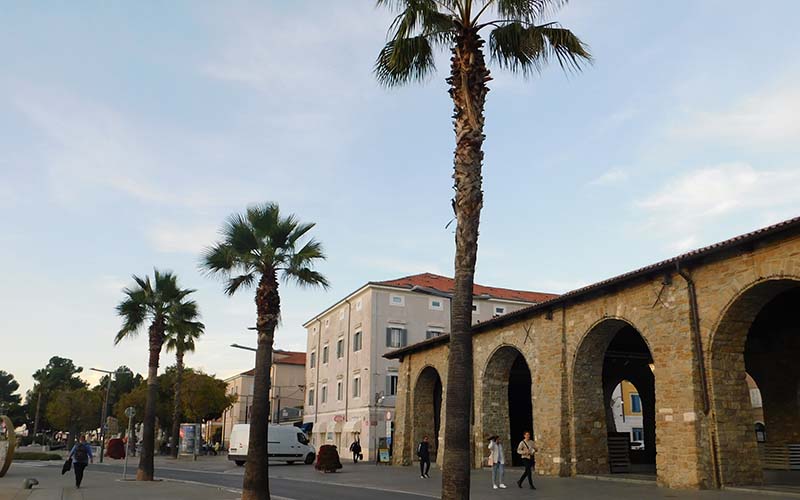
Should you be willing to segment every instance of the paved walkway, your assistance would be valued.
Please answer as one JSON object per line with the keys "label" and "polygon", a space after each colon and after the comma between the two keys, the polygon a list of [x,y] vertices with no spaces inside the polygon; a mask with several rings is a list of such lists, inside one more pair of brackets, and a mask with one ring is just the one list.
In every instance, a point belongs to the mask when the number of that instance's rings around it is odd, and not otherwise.
{"label": "paved walkway", "polygon": [[[60,467],[43,463],[14,463],[5,477],[0,478],[0,500],[136,500],[140,499],[157,500],[239,500],[240,493],[234,490],[211,486],[169,481],[144,482],[122,481],[119,474],[111,474],[99,471],[101,466],[90,465],[87,469],[81,488],[76,490],[74,483],[74,476],[71,471],[62,477]],[[23,483],[26,478],[36,478],[40,484],[29,490],[23,489]]]}

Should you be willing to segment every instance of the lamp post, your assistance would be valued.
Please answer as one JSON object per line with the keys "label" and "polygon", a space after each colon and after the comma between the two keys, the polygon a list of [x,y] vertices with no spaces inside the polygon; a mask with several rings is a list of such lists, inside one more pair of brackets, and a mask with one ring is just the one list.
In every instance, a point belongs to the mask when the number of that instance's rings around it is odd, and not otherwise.
{"label": "lamp post", "polygon": [[105,399],[101,413],[101,436],[100,441],[101,441],[99,461],[101,464],[103,461],[104,450],[105,442],[105,436],[108,407],[108,403],[111,385],[113,378],[118,372],[120,370],[111,371],[95,368],[90,368],[90,370],[107,374],[108,376],[108,381],[106,389]]}

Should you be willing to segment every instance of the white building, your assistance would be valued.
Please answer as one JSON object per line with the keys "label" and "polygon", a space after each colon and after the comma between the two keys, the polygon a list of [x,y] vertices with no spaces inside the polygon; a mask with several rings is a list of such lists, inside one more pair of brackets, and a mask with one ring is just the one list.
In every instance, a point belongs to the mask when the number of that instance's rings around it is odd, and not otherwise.
{"label": "white building", "polygon": [[[356,438],[360,439],[365,460],[374,460],[379,441],[392,435],[399,362],[382,358],[385,353],[450,331],[450,298],[453,288],[453,279],[426,273],[383,282],[369,282],[305,323],[307,331],[306,393],[304,423],[313,423],[312,442],[315,446],[334,444],[345,457],[350,444]],[[473,321],[480,322],[553,298],[552,294],[512,290],[474,285]]]}

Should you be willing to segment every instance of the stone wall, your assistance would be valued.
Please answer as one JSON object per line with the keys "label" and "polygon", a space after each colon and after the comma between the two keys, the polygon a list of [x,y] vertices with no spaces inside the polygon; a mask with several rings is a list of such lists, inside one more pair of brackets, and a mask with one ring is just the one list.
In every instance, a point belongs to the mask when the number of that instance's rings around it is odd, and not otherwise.
{"label": "stone wall", "polygon": [[[693,333],[689,282],[676,272],[642,278],[565,304],[474,335],[474,420],[472,430],[475,467],[480,467],[486,455],[486,438],[493,433],[507,432],[503,372],[511,353],[521,352],[531,372],[534,437],[538,447],[537,473],[549,475],[608,473],[607,430],[602,373],[605,350],[615,333],[627,324],[640,334],[652,354],[655,400],[650,413],[654,413],[657,478],[660,485],[683,488],[707,488],[730,484],[757,484],[762,480],[745,377],[744,340],[754,316],[770,298],[800,281],[800,238],[794,237],[708,260],[684,271],[695,286],[700,337]],[[406,354],[402,361],[394,462],[408,464],[413,460],[414,418],[404,413],[421,411],[426,399],[414,399],[414,385],[425,367],[435,367],[446,387],[447,343]],[[443,403],[441,441],[446,417]],[[516,436],[506,447],[513,449]],[[796,422],[791,429],[800,433]],[[765,414],[770,411],[765,399]]]}

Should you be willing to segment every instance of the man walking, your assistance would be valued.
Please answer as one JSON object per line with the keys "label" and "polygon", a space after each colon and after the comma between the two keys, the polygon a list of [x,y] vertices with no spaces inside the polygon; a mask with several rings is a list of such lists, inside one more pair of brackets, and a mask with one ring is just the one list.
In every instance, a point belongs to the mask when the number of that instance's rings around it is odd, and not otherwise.
{"label": "man walking", "polygon": [[73,465],[75,476],[75,480],[76,488],[80,488],[83,479],[84,471],[88,464],[93,461],[92,447],[85,441],[85,435],[79,435],[79,442],[74,445],[69,454],[68,458],[73,460]]}
{"label": "man walking", "polygon": [[530,432],[525,431],[523,439],[518,446],[517,452],[521,457],[525,469],[524,473],[517,482],[519,488],[522,488],[522,482],[527,478],[531,489],[536,489],[534,485],[532,477],[533,475],[532,468],[535,464],[535,456],[534,454],[537,450],[531,437]]}
{"label": "man walking", "polygon": [[360,443],[360,439],[355,439],[349,448],[353,456],[353,464],[357,463],[361,456],[362,449]]}
{"label": "man walking", "polygon": [[422,441],[418,444],[417,455],[420,461],[420,468],[421,478],[429,478],[430,462],[430,449],[429,440],[428,436],[424,436]]}

